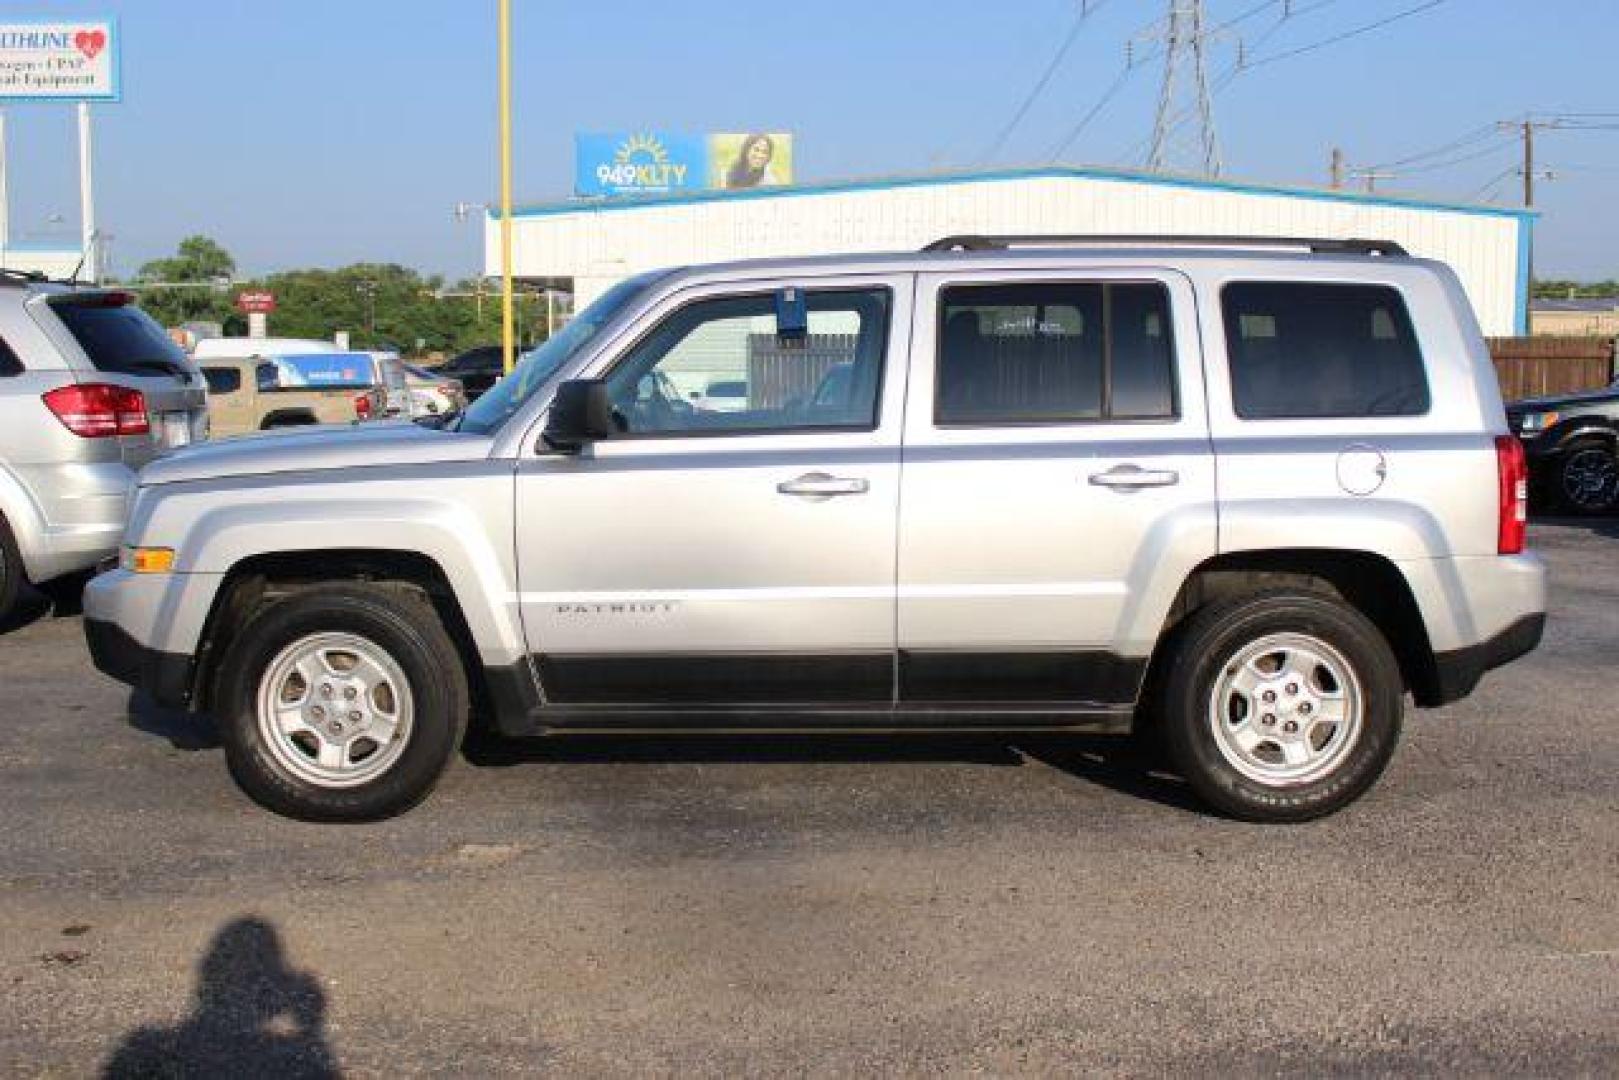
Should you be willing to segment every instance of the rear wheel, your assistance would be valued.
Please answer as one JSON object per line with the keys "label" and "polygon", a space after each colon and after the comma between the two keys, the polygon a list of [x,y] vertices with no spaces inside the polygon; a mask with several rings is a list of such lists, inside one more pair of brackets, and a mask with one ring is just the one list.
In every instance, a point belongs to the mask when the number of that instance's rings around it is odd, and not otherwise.
{"label": "rear wheel", "polygon": [[1558,471],[1558,492],[1565,507],[1577,513],[1594,514],[1610,513],[1619,507],[1619,460],[1612,445],[1598,440],[1576,444],[1564,456]]}
{"label": "rear wheel", "polygon": [[4,518],[0,516],[0,625],[4,625],[17,607],[24,590],[26,575],[16,543]]}
{"label": "rear wheel", "polygon": [[1396,659],[1379,630],[1357,611],[1330,595],[1288,590],[1257,593],[1218,602],[1193,614],[1177,634],[1161,701],[1165,740],[1176,765],[1199,796],[1226,814],[1253,821],[1301,821],[1329,814],[1355,800],[1375,782],[1390,758],[1399,733],[1403,709],[1403,685]]}
{"label": "rear wheel", "polygon": [[265,807],[294,818],[329,821],[370,821],[398,814],[422,800],[437,782],[463,735],[468,713],[467,683],[460,658],[431,604],[407,587],[343,584],[300,592],[263,610],[241,631],[222,664],[218,696],[220,728],[232,774],[246,793]]}

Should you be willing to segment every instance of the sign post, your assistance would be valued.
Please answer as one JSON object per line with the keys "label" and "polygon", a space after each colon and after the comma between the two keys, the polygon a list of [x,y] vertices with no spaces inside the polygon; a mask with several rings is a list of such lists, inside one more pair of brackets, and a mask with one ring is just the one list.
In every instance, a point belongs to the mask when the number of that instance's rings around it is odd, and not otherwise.
{"label": "sign post", "polygon": [[99,281],[99,266],[93,190],[92,145],[90,106],[88,102],[81,101],[77,104],[78,126],[82,247],[84,263],[83,274],[89,281]]}
{"label": "sign post", "polygon": [[510,34],[511,0],[497,0],[499,9],[498,32],[499,125],[500,167],[502,310],[502,365],[504,373],[508,374],[513,370],[515,355],[512,256],[512,144]]}
{"label": "sign post", "polygon": [[249,338],[263,338],[267,336],[267,316],[277,308],[274,294],[268,290],[247,290],[238,294],[234,303],[237,309],[249,317]]}

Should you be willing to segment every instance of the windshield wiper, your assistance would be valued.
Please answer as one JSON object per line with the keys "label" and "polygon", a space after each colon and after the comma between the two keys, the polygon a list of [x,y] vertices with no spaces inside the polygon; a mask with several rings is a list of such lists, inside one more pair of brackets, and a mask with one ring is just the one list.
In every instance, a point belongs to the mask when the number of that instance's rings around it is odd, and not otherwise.
{"label": "windshield wiper", "polygon": [[138,359],[121,362],[125,368],[135,370],[154,370],[177,377],[184,381],[189,381],[189,375],[182,366],[170,360],[154,359]]}

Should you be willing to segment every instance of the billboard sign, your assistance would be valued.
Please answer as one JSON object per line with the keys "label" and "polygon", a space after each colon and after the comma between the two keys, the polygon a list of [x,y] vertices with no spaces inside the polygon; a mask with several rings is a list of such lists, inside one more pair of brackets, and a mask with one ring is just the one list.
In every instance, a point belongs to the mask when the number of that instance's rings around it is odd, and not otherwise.
{"label": "billboard sign", "polygon": [[108,102],[121,100],[120,38],[116,19],[87,19],[25,22],[0,22],[0,103],[45,102]]}
{"label": "billboard sign", "polygon": [[575,136],[576,162],[575,193],[582,196],[654,195],[712,188],[740,189],[789,184],[792,180],[792,137],[784,133],[760,133],[699,135],[659,132],[630,133],[582,133]]}

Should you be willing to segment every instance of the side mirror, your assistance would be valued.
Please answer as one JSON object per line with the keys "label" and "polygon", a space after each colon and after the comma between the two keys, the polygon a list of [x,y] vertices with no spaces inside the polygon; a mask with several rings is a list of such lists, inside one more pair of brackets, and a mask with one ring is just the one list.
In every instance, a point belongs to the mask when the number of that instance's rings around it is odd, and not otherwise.
{"label": "side mirror", "polygon": [[542,438],[551,449],[564,453],[577,453],[586,444],[611,437],[615,432],[612,403],[606,381],[598,379],[573,379],[560,384],[551,405]]}

